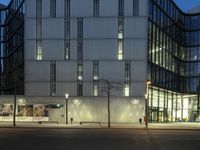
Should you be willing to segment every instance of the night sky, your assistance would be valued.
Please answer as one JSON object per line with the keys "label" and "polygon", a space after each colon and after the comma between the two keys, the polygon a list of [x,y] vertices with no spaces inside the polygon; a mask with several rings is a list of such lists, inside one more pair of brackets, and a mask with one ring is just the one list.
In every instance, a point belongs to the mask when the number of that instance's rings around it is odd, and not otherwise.
{"label": "night sky", "polygon": [[[187,10],[192,8],[198,5],[200,5],[200,0],[174,0],[183,11],[187,11]],[[5,4],[7,5],[10,0],[0,0],[0,3]]]}

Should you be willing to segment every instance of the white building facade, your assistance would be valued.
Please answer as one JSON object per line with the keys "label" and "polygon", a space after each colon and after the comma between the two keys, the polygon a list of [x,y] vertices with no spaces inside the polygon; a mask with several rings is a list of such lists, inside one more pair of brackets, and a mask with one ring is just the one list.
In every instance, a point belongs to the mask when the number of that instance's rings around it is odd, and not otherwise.
{"label": "white building facade", "polygon": [[[22,119],[18,116],[18,121],[36,121],[40,120],[57,121],[64,123],[72,117],[74,122],[78,123],[82,121],[96,121],[104,123],[108,121],[108,101],[106,90],[108,80],[112,88],[110,94],[110,109],[111,123],[134,123],[139,121],[139,118],[143,118],[145,114],[145,100],[147,73],[147,57],[148,41],[147,37],[148,29],[148,0],[25,0],[25,38],[24,42],[25,48],[24,54],[25,68],[25,87],[24,96],[18,96],[17,105],[23,105],[36,111],[40,109],[46,110],[46,114],[29,116],[21,115]],[[7,103],[12,103],[14,97],[10,96],[2,96],[1,99]],[[69,93],[69,98],[66,105],[65,93]]]}

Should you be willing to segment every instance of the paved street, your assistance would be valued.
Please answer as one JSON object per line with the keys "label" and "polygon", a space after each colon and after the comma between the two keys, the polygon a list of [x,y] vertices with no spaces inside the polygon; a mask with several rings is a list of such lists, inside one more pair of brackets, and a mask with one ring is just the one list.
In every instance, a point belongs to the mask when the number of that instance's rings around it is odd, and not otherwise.
{"label": "paved street", "polygon": [[0,150],[200,150],[200,130],[160,130],[156,129],[152,130],[138,129],[100,129],[91,129],[87,128],[83,129],[50,129],[46,128],[42,129],[36,128],[0,128]]}

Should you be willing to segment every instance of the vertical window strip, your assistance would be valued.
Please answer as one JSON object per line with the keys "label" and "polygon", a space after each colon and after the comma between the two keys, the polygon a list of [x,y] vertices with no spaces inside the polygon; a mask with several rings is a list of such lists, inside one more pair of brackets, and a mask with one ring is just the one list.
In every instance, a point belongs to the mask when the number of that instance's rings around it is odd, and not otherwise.
{"label": "vertical window strip", "polygon": [[99,96],[99,61],[93,61],[93,96]]}
{"label": "vertical window strip", "polygon": [[56,17],[56,0],[50,0],[50,17]]}
{"label": "vertical window strip", "polygon": [[43,58],[42,42],[42,0],[36,0],[36,60],[42,60]]}
{"label": "vertical window strip", "polygon": [[124,18],[123,17],[119,17],[118,20],[118,60],[123,60],[124,46]]}
{"label": "vertical window strip", "polygon": [[77,96],[83,96],[83,18],[78,18],[77,21]]}
{"label": "vertical window strip", "polygon": [[99,17],[99,0],[93,0],[93,16],[97,17],[98,15]]}
{"label": "vertical window strip", "polygon": [[124,16],[124,0],[118,0],[118,16]]}
{"label": "vertical window strip", "polygon": [[77,35],[78,40],[81,40],[82,42],[83,36],[83,19],[82,18],[78,18],[78,27],[77,32],[78,30]]}
{"label": "vertical window strip", "polygon": [[64,50],[65,54],[64,52],[64,58],[65,60],[69,60],[70,58],[70,19],[69,18],[65,18],[65,34],[64,39],[65,43],[64,41],[65,45],[64,46]]}
{"label": "vertical window strip", "polygon": [[65,0],[65,17],[70,17],[70,0]]}
{"label": "vertical window strip", "polygon": [[56,95],[56,61],[51,61],[50,64],[50,95],[52,96]]}
{"label": "vertical window strip", "polygon": [[66,40],[65,43],[65,60],[69,60],[70,58],[70,40]]}
{"label": "vertical window strip", "polygon": [[64,52],[64,58],[65,60],[69,60],[70,58],[70,0],[65,0],[65,31],[64,42],[65,40],[64,44],[65,42],[64,49],[65,54]]}
{"label": "vertical window strip", "polygon": [[128,96],[126,97],[130,96],[130,91],[131,79],[130,81],[131,77],[131,66],[130,61],[125,61],[125,74],[124,89],[124,96]]}
{"label": "vertical window strip", "polygon": [[133,0],[133,16],[139,16],[139,0]]}

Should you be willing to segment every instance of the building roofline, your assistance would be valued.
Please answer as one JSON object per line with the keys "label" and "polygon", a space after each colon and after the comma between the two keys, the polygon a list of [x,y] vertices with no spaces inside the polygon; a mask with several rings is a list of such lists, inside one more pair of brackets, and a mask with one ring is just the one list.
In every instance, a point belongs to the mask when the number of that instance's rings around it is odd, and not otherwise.
{"label": "building roofline", "polygon": [[[190,16],[200,15],[200,12],[195,13],[191,13],[185,12],[173,1],[175,0],[169,0],[174,4],[172,5],[176,5],[175,6],[183,15]],[[197,7],[198,7],[198,6],[197,5]],[[195,8],[195,7],[194,6],[194,8]]]}

